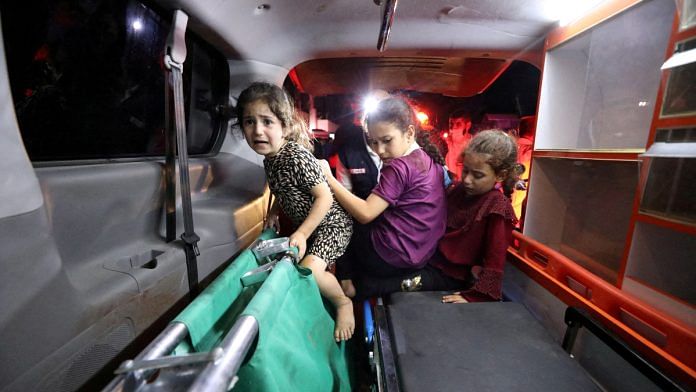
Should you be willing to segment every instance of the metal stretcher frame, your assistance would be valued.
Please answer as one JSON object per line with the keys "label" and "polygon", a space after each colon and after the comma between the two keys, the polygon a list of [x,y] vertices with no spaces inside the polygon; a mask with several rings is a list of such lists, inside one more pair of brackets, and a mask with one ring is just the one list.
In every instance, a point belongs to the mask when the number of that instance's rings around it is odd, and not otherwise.
{"label": "metal stretcher frame", "polygon": [[[154,375],[157,370],[181,367],[204,366],[191,382],[191,374],[182,375],[179,381],[183,384],[178,390],[184,390],[208,392],[221,392],[229,390],[236,382],[236,375],[259,332],[259,322],[251,315],[242,315],[237,319],[218,346],[207,353],[174,356],[170,356],[174,349],[189,336],[188,326],[178,320],[171,323],[137,356],[132,360],[125,361],[117,371],[118,376],[102,390],[105,391],[137,391],[146,386],[148,379]],[[275,238],[263,240],[263,235],[249,246],[258,261],[274,254],[283,253],[279,260],[271,261],[247,272],[240,279],[243,285],[246,286],[260,282],[267,276],[276,264],[284,262],[294,264],[296,257],[296,248],[289,248],[287,238]]]}
{"label": "metal stretcher frame", "polygon": [[188,336],[188,329],[182,322],[175,322],[171,324],[132,361],[128,361],[122,365],[123,372],[106,387],[103,391],[134,391],[144,386],[150,376],[162,365],[177,366],[203,361],[209,362],[187,390],[202,391],[227,391],[258,333],[258,323],[253,316],[242,316],[235,323],[220,345],[209,354],[172,357],[167,357],[181,341]]}
{"label": "metal stretcher frame", "polygon": [[[565,314],[565,321],[567,325],[566,333],[561,347],[570,355],[575,339],[580,328],[584,327],[635,368],[659,387],[664,390],[683,391],[687,390],[665,374],[629,346],[620,338],[603,327],[583,310],[571,307],[568,307]],[[373,316],[375,325],[374,354],[377,377],[377,386],[379,391],[396,392],[404,389],[398,371],[398,358],[393,337],[394,331],[386,306],[379,302],[373,309]],[[525,366],[521,362],[519,366]]]}
{"label": "metal stretcher frame", "polygon": [[375,355],[378,391],[393,392],[400,391],[399,379],[397,374],[396,361],[392,347],[391,336],[387,319],[386,310],[384,305],[380,303],[374,307],[374,313],[373,317],[375,325],[374,333]]}

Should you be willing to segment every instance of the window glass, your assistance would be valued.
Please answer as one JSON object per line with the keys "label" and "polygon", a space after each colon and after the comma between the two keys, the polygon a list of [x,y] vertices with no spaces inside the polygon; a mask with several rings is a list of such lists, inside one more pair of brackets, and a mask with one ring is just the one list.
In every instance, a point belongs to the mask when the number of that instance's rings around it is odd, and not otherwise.
{"label": "window glass", "polygon": [[696,194],[696,158],[653,158],[650,163],[650,168],[641,204],[641,211],[674,219],[682,220],[691,223],[696,222],[696,204],[693,199]]}
{"label": "window glass", "polygon": [[696,204],[693,196],[696,192],[696,144],[696,128],[689,127],[685,128],[665,129],[657,129],[655,137],[655,142],[646,153],[645,156],[650,157],[648,176],[642,196],[640,207],[641,212],[665,217],[692,223],[696,222]]}
{"label": "window glass", "polygon": [[[10,81],[17,119],[27,152],[33,161],[159,156],[164,154],[164,75],[162,55],[170,24],[169,16],[164,17],[139,2],[110,0],[72,1],[2,2],[2,23]],[[208,63],[223,61],[196,39],[187,43],[190,53],[185,66],[185,98],[190,103],[193,86],[201,97],[207,97],[207,109],[225,96],[209,77],[205,83],[191,82],[191,75],[202,56]],[[189,154],[209,153],[219,133],[220,121],[189,122]],[[209,67],[219,71],[221,67]]]}
{"label": "window glass", "polygon": [[677,0],[677,4],[679,5],[680,25],[680,30],[684,30],[696,25],[696,0]]}
{"label": "window glass", "polygon": [[[696,114],[696,62],[692,62],[672,69],[670,70],[660,117],[691,115]],[[696,39],[692,39],[678,44],[675,53],[679,53],[696,49]]]}
{"label": "window glass", "polygon": [[[632,241],[626,271],[626,278],[634,280],[642,284],[679,299],[690,305],[692,314],[696,305],[696,270],[693,266],[694,258],[696,251],[696,237],[690,234],[676,231],[642,222],[637,222]],[[649,303],[654,303],[655,293],[639,292],[641,297]],[[656,304],[656,308],[670,309],[661,304]]]}

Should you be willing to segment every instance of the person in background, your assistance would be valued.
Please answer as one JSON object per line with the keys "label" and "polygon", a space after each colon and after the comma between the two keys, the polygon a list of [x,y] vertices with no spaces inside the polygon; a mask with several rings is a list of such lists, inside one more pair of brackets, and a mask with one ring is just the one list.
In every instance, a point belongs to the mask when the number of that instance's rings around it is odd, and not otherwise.
{"label": "person in background", "polygon": [[290,246],[298,246],[301,266],[311,269],[320,291],[336,308],[336,320],[334,335],[335,341],[346,340],[353,335],[355,324],[352,302],[344,293],[335,276],[327,270],[344,253],[352,234],[352,220],[334,199],[327,184],[320,165],[310,152],[311,145],[306,126],[296,113],[289,97],[282,88],[271,83],[253,83],[240,94],[236,110],[237,118],[249,146],[257,153],[264,156],[264,168],[269,187],[276,200],[272,211],[279,205],[295,226],[295,230],[289,237]]}
{"label": "person in background", "polygon": [[345,293],[350,297],[356,293],[363,297],[373,295],[374,288],[363,284],[364,278],[382,279],[421,270],[435,251],[439,239],[444,233],[446,216],[443,159],[434,148],[423,149],[416,143],[417,123],[414,112],[406,100],[393,97],[380,101],[375,111],[368,114],[366,120],[370,146],[380,157],[384,163],[378,183],[366,200],[356,197],[329,174],[328,165],[324,164],[324,172],[337,200],[360,224],[355,226],[353,242],[355,246],[351,248],[350,267],[338,274]]}
{"label": "person in background", "polygon": [[520,119],[519,131],[519,135],[517,139],[518,155],[518,162],[525,167],[525,171],[520,176],[520,182],[515,190],[517,190],[512,196],[512,205],[516,215],[520,221],[520,225],[523,224],[523,205],[526,199],[528,182],[535,132],[536,120],[536,116],[525,116]]}
{"label": "person in background", "polygon": [[442,156],[446,157],[449,151],[448,143],[446,138],[442,136],[449,131],[445,130],[440,130],[433,128],[429,133],[428,131],[428,136],[430,143],[434,145],[439,151]]}
{"label": "person in background", "polygon": [[329,132],[321,129],[313,129],[312,132],[313,154],[317,159],[325,159],[327,158],[326,154],[329,152],[330,148],[325,147],[330,144]]}
{"label": "person in background", "polygon": [[455,175],[454,179],[458,179],[459,174],[461,173],[462,165],[460,158],[460,152],[463,151],[469,141],[472,137],[471,133],[472,121],[470,113],[463,110],[459,110],[452,113],[449,120],[449,126],[446,139],[448,152],[445,159],[447,168]]}
{"label": "person in background", "polygon": [[335,132],[334,145],[337,156],[335,175],[337,180],[347,189],[362,199],[366,199],[377,184],[381,162],[376,154],[369,149],[366,142],[366,135],[362,124],[363,116],[363,110],[358,103],[353,101],[351,105],[351,110],[345,121]]}

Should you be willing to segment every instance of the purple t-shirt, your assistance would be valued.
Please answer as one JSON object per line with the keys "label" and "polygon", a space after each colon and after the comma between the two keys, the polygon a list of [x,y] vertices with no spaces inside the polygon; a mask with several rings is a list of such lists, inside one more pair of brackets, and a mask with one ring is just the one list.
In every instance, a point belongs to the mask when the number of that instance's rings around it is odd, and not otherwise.
{"label": "purple t-shirt", "polygon": [[443,183],[443,168],[432,160],[420,147],[407,155],[393,160],[385,164],[381,171],[379,182],[372,192],[388,202],[389,206],[372,225],[371,238],[375,251],[383,260],[396,267],[409,268],[419,268],[425,265],[436,249],[438,241],[445,233],[446,219],[446,194]]}

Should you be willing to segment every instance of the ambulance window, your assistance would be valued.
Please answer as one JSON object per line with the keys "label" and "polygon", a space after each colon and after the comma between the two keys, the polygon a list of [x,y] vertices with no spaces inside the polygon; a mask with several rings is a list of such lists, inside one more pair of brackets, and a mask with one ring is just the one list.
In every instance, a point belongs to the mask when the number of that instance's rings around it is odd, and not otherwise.
{"label": "ambulance window", "polygon": [[[162,55],[170,23],[168,13],[159,13],[136,1],[99,0],[81,1],[76,0],[58,1],[43,0],[28,2],[2,2],[2,27],[9,75],[16,116],[27,152],[33,161],[93,159],[160,156],[164,154],[164,75]],[[188,124],[189,154],[206,154],[212,151],[224,125],[222,121],[209,114],[211,107],[226,103],[227,72],[224,59],[191,34],[187,33],[188,55],[184,70],[184,92],[186,103],[195,102],[197,107],[187,109],[187,118],[194,117]]]}

